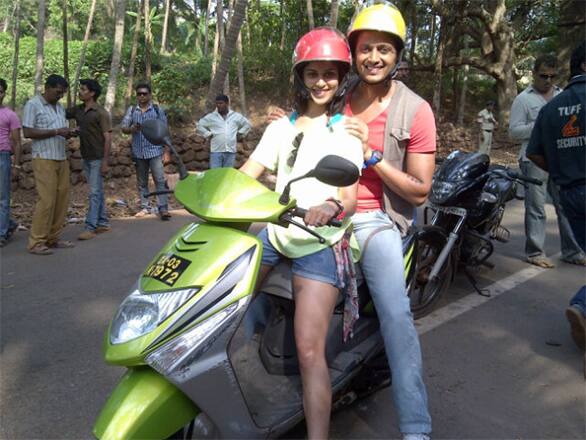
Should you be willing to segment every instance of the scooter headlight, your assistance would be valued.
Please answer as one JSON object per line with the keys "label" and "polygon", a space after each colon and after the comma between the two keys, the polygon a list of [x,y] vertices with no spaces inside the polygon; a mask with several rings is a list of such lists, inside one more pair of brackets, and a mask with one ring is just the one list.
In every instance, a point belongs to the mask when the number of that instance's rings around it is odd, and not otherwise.
{"label": "scooter headlight", "polygon": [[110,343],[114,345],[128,342],[150,332],[197,293],[199,289],[195,288],[156,294],[142,294],[137,288],[122,302],[112,322],[110,333]]}

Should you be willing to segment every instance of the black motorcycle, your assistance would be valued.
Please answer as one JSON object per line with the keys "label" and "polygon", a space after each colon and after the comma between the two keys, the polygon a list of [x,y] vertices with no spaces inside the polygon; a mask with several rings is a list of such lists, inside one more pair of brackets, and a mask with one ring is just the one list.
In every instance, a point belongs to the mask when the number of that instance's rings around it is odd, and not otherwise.
{"label": "black motorcycle", "polygon": [[499,165],[491,165],[488,155],[480,153],[469,153],[454,151],[443,162],[434,175],[429,202],[424,211],[425,224],[431,211],[433,215],[430,225],[420,226],[418,234],[418,248],[414,280],[408,290],[415,320],[430,313],[443,293],[452,282],[457,269],[461,268],[477,292],[482,295],[487,296],[478,286],[472,272],[481,266],[491,268],[495,266],[487,261],[494,251],[493,241],[508,242],[511,233],[501,224],[507,202],[517,197],[517,184],[525,185],[527,183],[541,185],[539,180],[529,178]]}

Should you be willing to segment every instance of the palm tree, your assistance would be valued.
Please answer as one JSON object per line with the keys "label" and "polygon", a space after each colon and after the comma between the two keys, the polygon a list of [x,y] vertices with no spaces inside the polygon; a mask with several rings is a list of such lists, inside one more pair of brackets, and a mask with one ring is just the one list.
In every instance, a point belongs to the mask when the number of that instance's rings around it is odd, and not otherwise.
{"label": "palm tree", "polygon": [[19,49],[20,31],[20,23],[21,19],[20,14],[20,0],[16,0],[15,5],[15,15],[14,38],[14,50],[12,72],[12,77],[11,106],[14,111],[16,105],[16,97],[17,83],[16,85],[18,70]]}
{"label": "palm tree", "polygon": [[235,50],[238,36],[244,19],[248,0],[236,0],[227,35],[225,40],[225,44],[218,67],[211,82],[210,87],[206,101],[206,109],[211,110],[214,105],[216,95],[222,90],[226,75],[229,69],[231,59]]}
{"label": "palm tree", "polygon": [[92,0],[89,14],[83,41],[81,50],[79,63],[77,67],[74,79],[74,87],[73,100],[75,105],[77,97],[78,84],[80,77],[82,68],[85,63],[85,56],[86,52],[93,21],[96,5],[97,0]]}
{"label": "palm tree", "polygon": [[121,52],[124,34],[124,25],[126,0],[117,0],[115,32],[114,37],[113,51],[109,79],[105,101],[105,107],[108,112],[111,112],[115,102],[117,78],[120,64]]}
{"label": "palm tree", "polygon": [[39,0],[38,12],[37,35],[36,58],[35,85],[35,91],[40,94],[41,90],[41,86],[43,73],[44,61],[44,34],[45,30],[46,8],[46,0]]}

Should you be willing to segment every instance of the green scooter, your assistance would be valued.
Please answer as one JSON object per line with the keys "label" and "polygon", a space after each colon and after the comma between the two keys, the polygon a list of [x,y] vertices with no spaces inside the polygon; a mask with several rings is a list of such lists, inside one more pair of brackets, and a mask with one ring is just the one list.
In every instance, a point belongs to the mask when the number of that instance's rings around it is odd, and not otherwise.
{"label": "green scooter", "polygon": [[[314,178],[331,185],[348,186],[360,177],[357,169],[351,162],[336,156],[326,156],[309,173],[290,182],[282,194],[275,193],[257,181],[234,169],[212,169],[199,174],[188,173],[172,145],[167,127],[159,121],[146,121],[141,130],[152,143],[170,145],[178,163],[180,179],[174,190],[175,198],[204,222],[188,224],[175,234],[149,264],[118,309],[108,328],[103,344],[106,363],[126,367],[127,371],[104,405],[92,431],[98,439],[231,438],[267,438],[281,435],[303,419],[302,391],[292,330],[294,305],[291,292],[291,276],[286,264],[275,269],[255,296],[255,286],[262,255],[262,245],[258,238],[246,231],[253,222],[267,222],[304,229],[318,240],[324,239],[299,221],[306,214],[289,195],[290,185],[302,178]],[[390,382],[376,314],[368,309],[369,295],[361,290],[361,318],[355,323],[353,339],[342,342],[343,304],[342,298],[330,323],[327,347],[334,397],[334,408],[347,403]]]}

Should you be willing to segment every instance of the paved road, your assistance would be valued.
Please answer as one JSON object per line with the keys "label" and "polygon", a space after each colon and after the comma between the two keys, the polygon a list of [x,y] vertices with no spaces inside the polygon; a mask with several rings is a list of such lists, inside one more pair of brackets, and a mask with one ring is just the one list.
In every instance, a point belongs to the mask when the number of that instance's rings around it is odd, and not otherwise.
{"label": "paved road", "polygon": [[[497,251],[491,260],[496,268],[479,274],[480,285],[501,294],[481,304],[464,277],[459,275],[437,315],[419,321],[430,407],[434,421],[434,438],[584,438],[584,383],[582,357],[571,341],[563,313],[568,300],[584,279],[584,269],[564,264],[553,270],[527,271],[528,265],[520,261],[522,246],[522,208],[517,202],[508,209],[505,221],[514,238],[506,245],[497,245]],[[100,408],[122,373],[122,369],[107,366],[102,362],[101,343],[107,323],[145,265],[179,226],[190,221],[190,217],[175,215],[169,224],[152,219],[114,221],[113,231],[69,250],[60,250],[50,257],[32,256],[25,252],[26,234],[18,233],[14,242],[1,250],[0,355],[0,439],[54,438],[65,439],[91,438],[91,428]],[[336,438],[395,438],[399,436],[389,394],[386,389],[332,416],[332,436]],[[554,221],[549,221],[548,250],[553,254],[559,252]],[[66,228],[64,238],[73,239],[82,230],[78,225]],[[304,435],[301,427],[294,434]]]}

